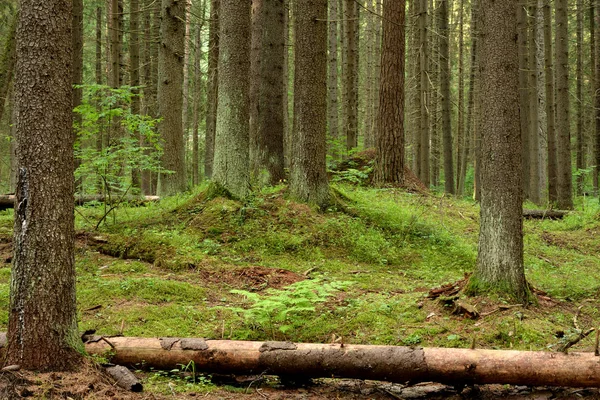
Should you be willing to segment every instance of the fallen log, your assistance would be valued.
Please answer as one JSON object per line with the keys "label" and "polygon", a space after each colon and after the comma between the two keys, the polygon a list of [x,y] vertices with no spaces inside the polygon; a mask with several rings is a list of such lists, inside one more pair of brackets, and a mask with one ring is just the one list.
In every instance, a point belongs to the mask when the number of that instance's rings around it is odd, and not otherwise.
{"label": "fallen log", "polygon": [[570,213],[568,211],[556,210],[541,210],[523,209],[523,217],[526,219],[561,219]]}
{"label": "fallen log", "polygon": [[86,342],[86,350],[91,354],[110,355],[111,362],[122,365],[143,366],[161,369],[172,369],[193,361],[197,371],[230,374],[269,374],[297,378],[333,377],[378,380],[402,383],[431,381],[450,384],[490,384],[494,383],[539,386],[600,387],[600,358],[591,353],[561,353],[503,350],[436,348],[424,348],[336,344],[310,344],[282,342],[254,342],[174,338],[140,338],[114,337],[110,338],[95,336]]}
{"label": "fallen log", "polygon": [[[119,197],[113,198],[113,202],[120,201],[124,202],[137,203],[141,204],[149,202],[154,202],[160,200],[160,197],[156,196],[125,196],[124,200]],[[76,205],[81,205],[92,202],[108,202],[106,197],[102,195],[85,195],[83,196],[76,196],[75,199]],[[0,210],[14,208],[15,199],[15,195],[0,195]]]}
{"label": "fallen log", "polygon": [[114,379],[117,385],[126,390],[134,392],[143,392],[143,386],[137,378],[128,368],[118,365],[113,365],[105,368],[106,372]]}

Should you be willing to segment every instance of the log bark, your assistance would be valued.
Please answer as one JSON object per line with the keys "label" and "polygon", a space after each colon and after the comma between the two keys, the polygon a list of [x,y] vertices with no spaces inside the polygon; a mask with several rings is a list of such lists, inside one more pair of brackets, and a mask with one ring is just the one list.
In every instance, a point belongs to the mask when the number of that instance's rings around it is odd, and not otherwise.
{"label": "log bark", "polygon": [[137,378],[128,368],[118,365],[114,365],[105,368],[106,372],[113,378],[118,386],[126,390],[133,392],[143,392],[143,386]]}
{"label": "log bark", "polygon": [[[99,195],[88,195],[84,196],[77,196],[75,199],[76,205],[81,205],[95,201],[102,202],[106,200],[105,196]],[[128,196],[121,200],[127,202],[137,203],[141,203],[154,202],[160,200],[160,197],[156,196],[144,196],[140,197],[132,196]],[[15,195],[0,195],[0,210],[4,210],[14,208]]]}
{"label": "log bark", "polygon": [[570,213],[568,211],[556,210],[535,210],[523,209],[523,217],[526,219],[561,219]]}
{"label": "log bark", "polygon": [[333,344],[307,344],[283,342],[253,342],[174,338],[133,338],[124,337],[104,338],[96,336],[86,343],[86,350],[91,354],[112,354],[111,362],[123,365],[133,365],[144,362],[147,367],[170,369],[193,360],[197,371],[208,371],[214,373],[241,374],[264,373],[298,378],[335,377],[381,380],[401,383],[431,381],[452,384],[490,384],[494,383],[539,386],[600,387],[600,359],[592,353],[562,353],[502,350],[435,348]]}

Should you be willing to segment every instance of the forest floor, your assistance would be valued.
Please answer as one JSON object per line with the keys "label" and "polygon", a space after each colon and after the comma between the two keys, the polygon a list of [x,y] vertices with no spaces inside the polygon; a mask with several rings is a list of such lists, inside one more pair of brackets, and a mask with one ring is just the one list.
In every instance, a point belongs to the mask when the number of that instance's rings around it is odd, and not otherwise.
{"label": "forest floor", "polygon": [[[403,345],[555,351],[582,331],[600,325],[600,208],[597,198],[578,198],[576,211],[561,220],[525,220],[524,228],[526,277],[536,293],[537,305],[518,305],[495,295],[466,298],[460,292],[462,281],[475,267],[479,213],[476,202],[437,195],[337,184],[332,191],[334,205],[324,212],[287,199],[285,187],[270,188],[243,202],[208,194],[204,186],[191,193],[141,207],[118,207],[95,229],[105,210],[101,204],[77,208],[77,254],[79,324],[81,331],[93,330],[102,335],[196,337],[243,340],[287,340],[297,342]],[[223,382],[210,374],[193,377],[185,366],[173,371],[138,371],[145,385],[145,395],[124,394],[109,383],[88,382],[82,393],[71,393],[71,398],[159,399],[166,398],[250,399],[467,398],[600,398],[598,391],[516,387],[497,385],[466,389],[462,394],[448,387],[433,384],[411,387],[359,381],[325,380],[314,386],[290,389]],[[6,330],[11,256],[12,210],[0,211],[0,330]],[[31,384],[0,378],[0,388],[25,387],[36,396],[49,387],[69,388],[68,377],[21,376]],[[574,351],[594,351],[594,334],[574,345]],[[293,309],[298,299],[311,303],[312,311]],[[467,303],[467,309],[456,304]]]}

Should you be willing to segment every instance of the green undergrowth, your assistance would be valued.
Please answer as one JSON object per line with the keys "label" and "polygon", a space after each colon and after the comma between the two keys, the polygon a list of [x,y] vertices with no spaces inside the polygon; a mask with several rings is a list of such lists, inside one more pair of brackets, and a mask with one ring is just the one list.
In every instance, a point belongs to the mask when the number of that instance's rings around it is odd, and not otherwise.
{"label": "green undergrowth", "polygon": [[[453,306],[426,298],[429,289],[457,281],[473,270],[476,260],[479,212],[476,202],[437,195],[422,196],[395,189],[376,189],[341,185],[332,187],[332,205],[325,212],[288,199],[285,187],[268,188],[241,203],[201,186],[195,192],[139,207],[121,207],[96,230],[92,229],[103,214],[102,207],[79,207],[77,214],[77,257],[80,329],[95,329],[101,334],[122,334],[130,336],[173,336],[235,339],[404,345],[533,349],[553,349],[577,330],[600,325],[598,302],[600,287],[600,209],[596,198],[578,199],[577,210],[562,220],[529,220],[524,223],[526,276],[540,298],[538,306],[498,308],[511,302],[495,295],[461,299],[476,307],[482,315],[476,320],[453,314]],[[10,268],[0,268],[0,329],[6,329]],[[9,239],[12,228],[11,212],[0,212],[0,238]],[[577,344],[576,349],[593,348],[593,335]],[[577,327],[572,321],[577,313]]]}

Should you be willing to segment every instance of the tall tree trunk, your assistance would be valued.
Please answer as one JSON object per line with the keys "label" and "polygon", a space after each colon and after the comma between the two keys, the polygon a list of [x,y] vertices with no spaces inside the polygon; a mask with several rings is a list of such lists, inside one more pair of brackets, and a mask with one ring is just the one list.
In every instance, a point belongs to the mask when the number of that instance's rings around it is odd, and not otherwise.
{"label": "tall tree trunk", "polygon": [[290,97],[290,92],[293,88],[293,85],[290,85],[290,77],[293,66],[290,62],[290,51],[292,51],[290,44],[291,25],[290,20],[290,10],[292,6],[292,0],[285,0],[285,8],[284,21],[285,25],[284,30],[284,36],[285,42],[284,49],[284,66],[283,77],[284,81],[283,102],[284,128],[284,167],[289,170],[290,165],[291,151],[290,109],[289,105]]}
{"label": "tall tree trunk", "polygon": [[173,173],[161,173],[158,184],[157,193],[161,196],[171,195],[182,192],[187,188],[183,136],[182,112],[183,100],[182,91],[184,67],[185,17],[185,3],[177,0],[162,0],[161,13],[161,43],[159,47],[158,68],[158,100],[159,114],[162,119],[159,125],[159,133],[163,144],[162,167]]}
{"label": "tall tree trunk", "polygon": [[442,135],[444,162],[445,192],[451,194],[455,193],[453,158],[452,151],[452,135],[450,91],[450,70],[449,47],[449,37],[448,22],[449,18],[448,9],[448,0],[439,0],[439,19],[440,41],[440,73],[441,91]]}
{"label": "tall tree trunk", "polygon": [[440,154],[439,115],[438,111],[439,99],[439,32],[437,24],[439,19],[433,11],[436,9],[434,0],[429,0],[429,7],[431,14],[428,39],[431,44],[431,49],[432,55],[429,59],[429,66],[431,86],[431,99],[430,103],[431,117],[430,138],[431,136],[431,183],[433,187],[438,187],[440,174]]}
{"label": "tall tree trunk", "polygon": [[550,204],[556,204],[558,200],[558,178],[557,149],[555,123],[555,95],[553,59],[553,52],[552,45],[553,41],[552,32],[552,10],[550,4],[546,3],[543,10],[544,18],[545,69],[546,75],[545,81],[546,89],[546,111],[547,121],[546,131],[548,147],[548,166],[548,196]]}
{"label": "tall tree trunk", "polygon": [[363,69],[361,75],[365,77],[362,81],[362,96],[360,96],[362,101],[362,107],[364,111],[363,116],[363,126],[364,148],[370,148],[374,146],[374,138],[372,134],[373,114],[373,81],[374,65],[373,67],[374,47],[373,39],[374,35],[374,24],[372,11],[373,5],[372,0],[368,0],[365,5],[368,11],[364,15],[364,35],[362,52],[364,55],[364,62],[360,62]]}
{"label": "tall tree trunk", "polygon": [[221,0],[221,4],[219,16],[220,33],[219,38],[218,91],[217,123],[216,127],[214,161],[214,181],[237,198],[243,198],[248,194],[250,187],[249,164],[249,96],[250,44],[251,21],[250,16],[250,3],[237,0]]}
{"label": "tall tree trunk", "polygon": [[202,31],[204,24],[204,20],[206,13],[206,6],[209,0],[202,0],[202,7],[201,22],[196,26],[194,63],[194,82],[196,83],[193,98],[193,107],[192,150],[192,183],[194,186],[198,185],[200,181],[199,172],[199,130],[200,112],[203,88],[203,84],[201,67],[202,51]]}
{"label": "tall tree trunk", "polygon": [[109,0],[108,18],[109,26],[109,42],[110,46],[109,59],[109,79],[108,77],[109,86],[113,88],[117,88],[121,86],[120,73],[120,58],[121,48],[120,33],[122,30],[122,26],[120,26],[119,9],[119,0]]}
{"label": "tall tree trunk", "polygon": [[421,168],[419,178],[427,188],[430,181],[430,170],[429,166],[430,156],[429,127],[429,118],[428,99],[429,95],[428,65],[428,52],[427,29],[428,0],[420,0],[419,28],[420,62],[419,74],[420,86],[420,151],[419,155]]}
{"label": "tall tree trunk", "polygon": [[21,0],[17,40],[17,61],[15,81],[15,96],[17,112],[18,159],[17,208],[15,212],[14,235],[14,266],[12,272],[8,330],[7,365],[16,364],[25,369],[44,370],[61,370],[74,369],[82,358],[76,349],[82,346],[77,330],[74,248],[74,173],[72,119],[72,5],[71,1],[55,0],[38,1]]}
{"label": "tall tree trunk", "polygon": [[214,148],[217,116],[218,92],[218,70],[219,48],[219,18],[220,0],[211,0],[210,22],[209,29],[208,71],[207,92],[206,130],[205,137],[205,158],[204,171],[205,175],[208,179],[212,179],[213,171]]}
{"label": "tall tree trunk", "polygon": [[258,135],[259,96],[261,80],[261,63],[262,65],[261,53],[264,18],[263,11],[263,7],[267,7],[266,3],[272,0],[252,0],[251,17],[250,65],[249,101],[249,123],[250,163],[253,170],[251,176],[251,180],[256,176],[258,171],[253,169],[258,167],[258,163],[255,163],[257,147],[254,144]]}
{"label": "tall tree trunk", "polygon": [[527,0],[518,0],[517,11],[518,24],[517,28],[518,36],[519,68],[519,107],[520,123],[522,135],[521,139],[522,143],[523,189],[525,198],[530,198],[530,152],[529,137],[528,133],[530,128],[529,123],[529,101],[528,78],[527,39],[527,13],[526,4]]}
{"label": "tall tree trunk", "polygon": [[355,0],[346,0],[346,28],[347,52],[346,56],[347,62],[347,68],[345,78],[346,95],[345,102],[346,129],[345,133],[346,139],[346,150],[349,151],[356,147],[358,143],[358,89],[357,85],[358,77],[358,42],[357,38],[358,20],[358,6]]}
{"label": "tall tree trunk", "polygon": [[384,5],[383,34],[382,61],[381,60],[380,105],[377,126],[377,150],[375,162],[375,170],[374,181],[380,184],[387,183],[404,184],[404,71],[405,49],[405,33],[404,29],[405,17],[405,2],[401,1],[390,2],[386,1]]}
{"label": "tall tree trunk", "polygon": [[482,91],[486,95],[482,97],[482,121],[481,209],[479,246],[476,270],[470,279],[469,290],[473,292],[485,292],[490,289],[511,295],[518,301],[524,302],[528,301],[528,291],[524,273],[523,255],[522,208],[522,180],[519,114],[519,54],[515,34],[517,30],[517,21],[514,3],[491,0],[481,0],[482,32],[480,66]]}
{"label": "tall tree trunk", "polygon": [[[335,143],[339,138],[338,125],[338,110],[339,106],[338,101],[338,59],[337,55],[338,51],[338,2],[334,0],[329,2],[328,47],[328,102],[327,106],[328,114],[328,131],[330,139]],[[334,150],[332,154],[334,158],[339,158],[334,145]]]}
{"label": "tall tree trunk", "polygon": [[465,135],[464,153],[462,165],[460,166],[461,170],[461,177],[466,180],[468,161],[469,157],[473,153],[472,148],[475,142],[476,126],[474,119],[475,109],[475,82],[478,65],[477,52],[477,40],[478,18],[477,14],[478,0],[471,0],[471,55],[468,100]]}
{"label": "tall tree trunk", "polygon": [[457,114],[458,118],[457,131],[457,164],[457,195],[462,196],[464,192],[464,182],[465,176],[462,175],[462,168],[463,162],[466,162],[465,140],[464,121],[464,0],[459,0],[459,30],[458,73],[458,107]]}
{"label": "tall tree trunk", "polygon": [[539,170],[538,183],[539,191],[541,195],[541,202],[547,201],[547,194],[546,183],[548,180],[548,172],[547,170],[548,158],[547,111],[547,106],[545,58],[545,49],[544,14],[544,4],[545,0],[537,0],[535,12],[535,20],[537,25],[536,34],[536,57],[537,86],[538,116],[537,114],[538,123],[538,140],[539,144],[538,159],[538,172]]}
{"label": "tall tree trunk", "polygon": [[[152,6],[153,0],[144,0],[143,29],[145,39],[143,43],[143,64],[142,75],[143,107],[142,114],[154,117],[156,87],[156,83],[153,79],[152,68],[153,64],[152,53],[153,43],[152,32]],[[142,170],[140,178],[140,186],[142,194],[149,195],[152,193],[152,175],[150,171]]]}
{"label": "tall tree trunk", "polygon": [[327,62],[327,0],[294,1],[295,43],[294,134],[293,143],[294,147],[290,183],[290,192],[292,196],[301,201],[315,204],[324,207],[328,204],[329,189],[326,170],[326,138]]}
{"label": "tall tree trunk", "polygon": [[[130,60],[130,85],[132,88],[133,97],[131,101],[131,110],[133,114],[139,114],[141,109],[140,104],[139,90],[140,82],[140,54],[139,31],[139,21],[140,13],[139,0],[130,0],[130,25],[129,30],[130,40],[129,44]],[[132,186],[136,188],[141,188],[141,171],[135,169],[132,173]],[[138,131],[137,133],[139,142],[143,145],[145,141]]]}
{"label": "tall tree trunk", "polygon": [[284,180],[284,154],[283,95],[284,41],[284,13],[285,9],[283,0],[271,0],[263,3],[258,18],[261,27],[258,78],[257,103],[257,117],[254,135],[250,137],[250,161],[254,177],[261,185],[275,185]]}
{"label": "tall tree trunk", "polygon": [[529,91],[528,95],[529,99],[529,161],[530,168],[529,183],[529,197],[532,202],[539,205],[541,201],[540,170],[539,157],[540,149],[538,112],[539,108],[538,97],[538,84],[537,53],[537,22],[535,17],[536,4],[531,4],[528,9],[529,20],[528,41],[529,48],[528,61],[529,80],[528,81]]}
{"label": "tall tree trunk", "polygon": [[0,121],[2,120],[5,104],[7,100],[7,96],[14,71],[14,67],[16,60],[16,35],[17,23],[19,14],[17,12],[13,17],[12,22],[8,29],[8,33],[5,39],[2,54],[0,54]]}
{"label": "tall tree trunk", "polygon": [[594,194],[598,196],[598,172],[599,166],[594,153],[598,151],[598,142],[596,139],[594,134],[596,129],[595,124],[596,117],[595,115],[596,111],[595,107],[596,89],[598,79],[600,78],[597,71],[598,66],[596,33],[597,30],[595,26],[597,22],[596,19],[596,12],[597,2],[592,0],[589,10],[590,50],[590,60],[591,82],[590,88],[591,92],[591,101],[592,105],[591,116],[591,127],[592,137],[590,142],[595,149],[592,158],[592,162],[597,166],[592,170],[592,174]]}
{"label": "tall tree trunk", "polygon": [[[596,192],[598,195],[598,181],[600,174],[600,29],[596,29],[595,32],[596,54],[596,62],[595,73],[596,79],[594,84],[595,88],[594,104],[595,112],[595,130],[594,134],[595,138],[595,161],[596,169],[594,175]],[[595,17],[595,21],[596,25],[600,24],[600,5],[596,0],[593,5],[596,10]]]}
{"label": "tall tree trunk", "polygon": [[[375,146],[377,125],[377,120],[379,115],[380,99],[381,66],[382,48],[382,20],[377,16],[382,15],[382,0],[375,0],[375,6],[374,27],[375,31],[374,33],[373,62],[372,91],[373,107],[372,116],[373,120],[372,127],[372,132],[371,136],[374,141],[372,146]],[[405,36],[406,34],[406,27],[405,29]],[[405,50],[405,56],[406,54],[406,48]]]}
{"label": "tall tree trunk", "polygon": [[[576,112],[577,116],[576,125],[576,168],[579,173],[585,168],[585,156],[583,123],[584,119],[583,100],[583,19],[584,13],[582,0],[577,0],[576,23],[576,103]],[[585,174],[578,173],[576,183],[576,194],[580,196],[583,192]]]}
{"label": "tall tree trunk", "polygon": [[183,85],[182,108],[182,127],[184,147],[184,154],[189,140],[189,127],[190,123],[189,118],[189,89],[190,85],[189,81],[190,71],[190,34],[191,20],[190,15],[192,5],[191,0],[184,0],[185,12],[184,10],[185,20],[184,49],[183,72]]}
{"label": "tall tree trunk", "polygon": [[568,16],[567,12],[568,0],[555,0],[556,48],[556,128],[557,132],[558,190],[558,207],[562,209],[573,209],[573,203],[571,156],[570,127],[569,108],[570,104],[569,93],[569,74],[568,65],[569,55],[568,44],[569,40],[568,31]]}

